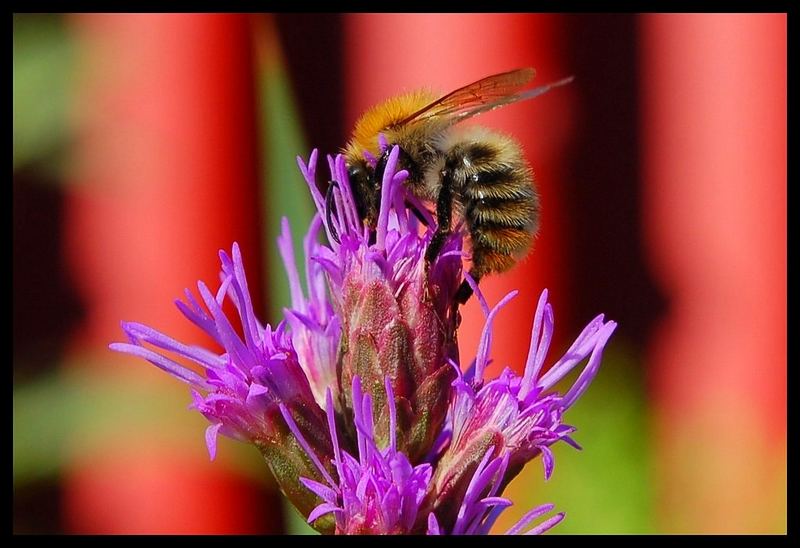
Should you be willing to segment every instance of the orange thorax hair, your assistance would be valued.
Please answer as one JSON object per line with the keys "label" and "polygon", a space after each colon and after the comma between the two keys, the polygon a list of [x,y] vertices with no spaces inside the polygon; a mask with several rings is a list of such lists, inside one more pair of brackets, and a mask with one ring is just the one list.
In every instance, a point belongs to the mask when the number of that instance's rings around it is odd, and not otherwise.
{"label": "orange thorax hair", "polygon": [[437,99],[439,95],[429,90],[423,89],[396,96],[389,99],[368,109],[359,119],[355,125],[351,139],[344,152],[350,157],[361,157],[364,150],[375,156],[379,155],[378,135],[383,132],[392,143],[392,130],[402,121]]}

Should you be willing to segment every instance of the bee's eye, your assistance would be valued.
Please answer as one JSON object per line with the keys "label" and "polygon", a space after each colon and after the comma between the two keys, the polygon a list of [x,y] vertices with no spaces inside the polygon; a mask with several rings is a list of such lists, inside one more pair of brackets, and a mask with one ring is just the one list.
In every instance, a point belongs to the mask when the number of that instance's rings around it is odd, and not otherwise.
{"label": "bee's eye", "polygon": [[361,167],[357,166],[352,166],[348,168],[348,175],[351,180],[361,177],[363,173],[363,169]]}
{"label": "bee's eye", "polygon": [[371,170],[368,170],[366,166],[360,164],[356,164],[348,168],[348,175],[350,182],[354,187],[361,188],[368,184],[371,178]]}

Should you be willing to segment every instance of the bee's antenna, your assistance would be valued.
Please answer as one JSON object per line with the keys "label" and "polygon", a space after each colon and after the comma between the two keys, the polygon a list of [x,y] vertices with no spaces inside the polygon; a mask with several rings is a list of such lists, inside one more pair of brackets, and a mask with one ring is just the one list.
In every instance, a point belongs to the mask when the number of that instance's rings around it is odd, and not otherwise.
{"label": "bee's antenna", "polygon": [[426,227],[430,226],[429,220],[425,217],[417,206],[408,200],[406,200],[404,204],[405,206],[417,219],[419,221]]}
{"label": "bee's antenna", "polygon": [[329,181],[325,199],[326,205],[326,219],[328,228],[331,236],[337,244],[341,243],[338,233],[332,220],[332,217],[336,209],[333,189],[340,187],[336,181]]}

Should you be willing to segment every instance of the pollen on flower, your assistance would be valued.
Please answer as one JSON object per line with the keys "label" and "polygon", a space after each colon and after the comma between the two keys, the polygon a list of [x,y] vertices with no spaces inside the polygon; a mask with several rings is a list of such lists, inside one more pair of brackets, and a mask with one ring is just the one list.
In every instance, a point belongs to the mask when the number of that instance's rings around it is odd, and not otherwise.
{"label": "pollen on flower", "polygon": [[[215,350],[184,344],[148,326],[129,321],[121,324],[129,342],[111,344],[109,348],[145,359],[191,387],[192,406],[210,421],[205,440],[213,459],[219,434],[255,445],[263,456],[282,491],[314,527],[327,534],[487,534],[510,501],[501,495],[505,486],[529,461],[541,457],[546,478],[554,472],[554,459],[550,446],[561,440],[578,448],[571,436],[576,429],[562,419],[597,374],[603,351],[617,324],[599,316],[591,321],[563,356],[545,368],[555,316],[543,290],[535,313],[530,348],[522,376],[506,368],[497,379],[484,379],[491,352],[492,324],[515,291],[490,309],[476,284],[462,270],[462,236],[458,230],[448,236],[431,262],[424,257],[437,226],[429,213],[423,226],[406,204],[425,209],[403,187],[407,173],[398,169],[398,148],[388,154],[376,227],[368,227],[359,219],[343,156],[328,157],[330,179],[336,184],[325,198],[316,186],[317,152],[298,163],[318,210],[305,235],[301,261],[305,264],[306,280],[300,279],[288,221],[284,219],[278,244],[286,269],[291,296],[284,320],[274,326],[262,323],[253,307],[239,246],[234,243],[231,254],[220,250],[221,282],[215,292],[198,281],[199,300],[189,289],[176,304],[186,318],[210,336],[218,346]],[[472,366],[464,368],[457,352],[458,311],[453,299],[465,278],[487,316]],[[565,516],[546,504],[530,510],[507,534],[539,534],[556,525]],[[578,367],[577,380],[562,394],[553,391],[554,384]],[[224,301],[231,301],[237,318],[232,322],[223,309]]]}

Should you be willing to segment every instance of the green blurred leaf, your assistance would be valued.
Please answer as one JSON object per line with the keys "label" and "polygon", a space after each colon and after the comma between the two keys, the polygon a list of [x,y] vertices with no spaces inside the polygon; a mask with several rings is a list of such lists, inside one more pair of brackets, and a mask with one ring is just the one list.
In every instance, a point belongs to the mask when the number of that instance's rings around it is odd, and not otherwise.
{"label": "green blurred leaf", "polygon": [[274,322],[283,317],[283,308],[290,304],[289,287],[276,242],[280,229],[282,217],[287,217],[290,223],[301,280],[304,279],[305,268],[303,263],[302,242],[314,213],[312,202],[305,182],[297,166],[296,157],[300,154],[306,161],[309,153],[302,133],[299,116],[283,61],[279,59],[262,59],[259,68],[259,80],[261,103],[261,131],[263,147],[263,173],[262,188],[264,219],[264,237],[268,298],[270,319]]}
{"label": "green blurred leaf", "polygon": [[[137,377],[97,375],[98,367],[67,367],[59,372],[42,377],[33,382],[13,388],[13,473],[15,486],[55,476],[75,457],[93,447],[111,443],[123,436],[138,434],[157,438],[164,443],[193,448],[199,453],[205,453],[204,433],[208,423],[202,416],[193,411],[179,409],[191,401],[185,386],[177,382],[148,382]],[[262,484],[272,482],[268,469],[255,447],[220,437],[217,463]],[[107,368],[118,367],[118,363],[109,363]]]}
{"label": "green blurred leaf", "polygon": [[296,535],[320,535],[320,533],[315,530],[307,523],[305,519],[288,499],[282,497],[284,512],[284,525],[287,534]]}
{"label": "green blurred leaf", "polygon": [[67,116],[70,93],[70,81],[75,65],[75,47],[60,15],[25,15],[15,14],[13,20],[13,166],[15,170],[33,163],[41,162],[50,170],[60,169],[61,153],[67,140],[68,131]]}
{"label": "green blurred leaf", "polygon": [[[261,116],[263,216],[264,222],[265,268],[267,284],[268,319],[275,324],[283,318],[283,308],[290,304],[289,286],[276,241],[280,233],[282,217],[287,217],[291,227],[297,264],[301,281],[305,275],[305,266],[303,261],[302,242],[314,213],[313,205],[305,182],[297,166],[296,158],[299,154],[306,161],[310,152],[305,144],[299,115],[284,62],[274,35],[275,30],[270,19],[269,24],[259,30],[271,35],[261,35],[262,40],[259,51],[258,78]],[[288,534],[317,534],[284,496],[283,500],[285,527]]]}

